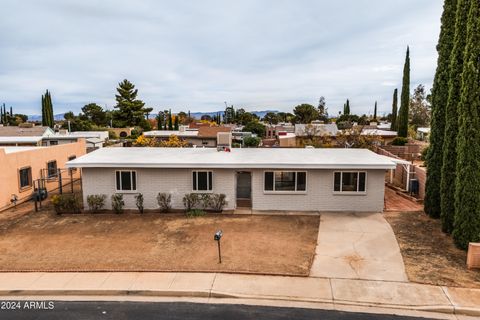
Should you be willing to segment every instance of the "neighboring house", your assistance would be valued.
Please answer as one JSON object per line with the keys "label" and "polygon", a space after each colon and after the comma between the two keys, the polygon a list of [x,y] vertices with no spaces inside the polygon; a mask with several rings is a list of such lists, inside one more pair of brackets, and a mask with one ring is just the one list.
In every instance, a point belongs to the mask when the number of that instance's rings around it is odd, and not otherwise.
{"label": "neighboring house", "polygon": [[60,131],[42,138],[42,145],[45,146],[56,145],[76,142],[80,139],[85,139],[86,143],[86,147],[87,153],[103,147],[108,140],[109,135],[108,131],[83,131],[69,132],[65,130],[60,130]]}
{"label": "neighboring house", "polygon": [[265,137],[268,139],[274,139],[278,137],[279,133],[283,132],[290,133],[294,133],[295,131],[295,126],[291,124],[287,124],[283,123],[284,124],[271,125],[267,124],[265,127],[266,131]]}
{"label": "neighboring house", "polygon": [[397,132],[395,131],[384,130],[376,129],[370,129],[366,128],[361,131],[361,135],[379,138],[381,139],[381,145],[386,145],[391,143],[397,136]]}
{"label": "neighboring house", "polygon": [[59,130],[55,132],[49,127],[34,126],[29,128],[17,127],[0,127],[0,146],[51,146],[77,142],[78,140],[83,139],[86,141],[86,149],[88,153],[104,146],[104,144],[108,139],[108,131],[91,131],[69,132],[66,130]]}
{"label": "neighboring house", "polygon": [[331,124],[315,123],[312,122],[311,124],[295,124],[295,135],[299,138],[315,136],[324,136],[335,137],[339,131],[337,125],[334,123]]}
{"label": "neighboring house", "polygon": [[420,127],[418,128],[417,129],[417,133],[416,135],[418,140],[423,141],[428,141],[429,139],[430,132],[430,128],[428,127]]}
{"label": "neighboring house", "polygon": [[0,126],[0,146],[36,146],[41,145],[42,139],[47,136],[55,134],[51,128],[44,126],[32,126],[27,127],[23,126]]}
{"label": "neighboring house", "polygon": [[37,179],[44,178],[48,178],[44,185],[47,190],[52,190],[58,188],[59,184],[58,179],[58,172],[61,172],[65,184],[69,182],[70,172],[74,178],[78,178],[80,174],[79,170],[68,171],[65,167],[65,163],[68,161],[85,154],[85,141],[81,140],[75,143],[71,143],[56,146],[44,147],[31,146],[17,147],[13,146],[7,147],[0,147],[0,182],[0,211],[6,208],[10,207],[12,196],[15,195],[18,199],[18,203],[25,201],[31,198],[34,188],[34,183],[38,187]]}
{"label": "neighboring house", "polygon": [[384,201],[384,183],[386,169],[393,169],[397,166],[394,161],[365,149],[288,149],[236,148],[229,152],[208,148],[103,148],[67,163],[68,168],[82,168],[82,183],[84,204],[88,195],[97,194],[106,194],[109,200],[111,195],[117,193],[124,194],[126,208],[135,209],[135,194],[143,193],[145,209],[158,209],[156,197],[159,192],[171,194],[173,209],[183,209],[182,197],[190,193],[224,193],[229,204],[224,209],[231,210],[249,205],[254,210],[319,211],[355,211],[378,212],[383,211]]}
{"label": "neighboring house", "polygon": [[180,130],[157,130],[145,132],[143,134],[145,137],[154,138],[161,140],[168,140],[171,135],[174,135],[184,140],[188,143],[193,146],[202,147],[217,147],[217,134],[224,132],[231,132],[231,128],[222,126],[215,127],[207,126],[201,126],[197,129],[188,129],[184,127],[180,127]]}
{"label": "neighboring house", "polygon": [[296,147],[297,141],[296,135],[294,133],[290,133],[283,131],[277,133],[277,137],[279,144],[280,147],[288,147],[293,148],[291,147]]}
{"label": "neighboring house", "polygon": [[217,137],[218,133],[228,133],[232,131],[232,127],[217,126],[219,127],[209,127],[203,126],[205,127],[200,127],[198,130],[198,137],[201,141],[201,146],[208,147],[216,147],[217,145]]}
{"label": "neighboring house", "polygon": [[109,128],[108,130],[113,133],[119,138],[125,138],[129,136],[131,136],[131,134],[134,129],[133,127],[128,127],[130,128]]}

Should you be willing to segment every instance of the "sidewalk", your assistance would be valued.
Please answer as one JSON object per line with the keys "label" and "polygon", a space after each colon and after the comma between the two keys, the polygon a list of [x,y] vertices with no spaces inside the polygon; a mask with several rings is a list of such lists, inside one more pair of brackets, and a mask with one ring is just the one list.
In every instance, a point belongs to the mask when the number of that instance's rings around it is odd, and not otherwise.
{"label": "sidewalk", "polygon": [[337,305],[363,306],[437,312],[465,315],[480,316],[480,289],[452,288],[400,282],[300,277],[262,276],[213,273],[93,273],[0,273],[0,296],[54,296],[65,295],[88,296],[102,296],[129,295],[142,296],[227,298],[309,302]]}

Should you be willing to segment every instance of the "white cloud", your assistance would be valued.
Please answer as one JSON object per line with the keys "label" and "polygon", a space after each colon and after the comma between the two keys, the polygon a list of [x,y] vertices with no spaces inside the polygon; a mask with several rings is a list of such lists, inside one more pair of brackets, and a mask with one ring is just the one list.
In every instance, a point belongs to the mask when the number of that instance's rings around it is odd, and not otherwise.
{"label": "white cloud", "polygon": [[435,47],[438,37],[442,2],[426,0],[394,0],[326,1],[310,0],[186,1],[65,1],[3,0],[0,24],[0,101],[14,106],[17,112],[36,114],[40,112],[40,96],[47,88],[52,91],[56,112],[79,109],[85,103],[96,102],[113,106],[116,84],[126,77],[137,85],[140,97],[150,106],[159,109],[202,111],[222,109],[223,101],[252,110],[267,109],[289,110],[297,104],[305,102],[316,104],[320,95],[325,96],[331,113],[335,113],[347,98],[352,102],[352,112],[367,113],[373,108],[374,101],[378,100],[380,111],[389,112],[393,87],[400,87],[406,46],[410,44],[412,60],[412,87],[420,82],[431,86],[437,57]]}

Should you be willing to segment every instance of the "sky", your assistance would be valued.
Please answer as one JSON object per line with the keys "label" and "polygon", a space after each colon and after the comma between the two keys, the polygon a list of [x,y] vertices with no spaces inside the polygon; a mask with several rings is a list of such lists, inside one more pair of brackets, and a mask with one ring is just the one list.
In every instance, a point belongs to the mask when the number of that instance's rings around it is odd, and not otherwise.
{"label": "sky", "polygon": [[217,111],[225,108],[224,102],[249,111],[260,110],[290,111],[302,102],[317,105],[320,96],[325,96],[329,113],[337,114],[348,97],[353,114],[373,114],[374,101],[378,101],[378,114],[390,113],[393,90],[398,87],[401,91],[402,72],[407,44],[411,51],[411,92],[417,84],[423,84],[430,90],[436,67],[437,53],[435,48],[438,40],[443,0],[284,0],[170,0],[103,1],[83,0],[2,0],[0,26],[0,102],[13,107],[15,113],[41,114],[41,96],[47,88],[51,91],[55,114],[71,110],[77,113],[83,105],[93,102],[111,110],[115,104],[115,87],[125,78],[137,85],[138,97],[155,110],[170,108],[174,111]]}

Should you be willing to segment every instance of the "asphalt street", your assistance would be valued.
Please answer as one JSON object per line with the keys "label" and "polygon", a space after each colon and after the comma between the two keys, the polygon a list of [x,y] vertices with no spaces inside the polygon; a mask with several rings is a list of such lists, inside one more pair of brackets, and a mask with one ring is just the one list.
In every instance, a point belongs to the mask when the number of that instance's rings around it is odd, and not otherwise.
{"label": "asphalt street", "polygon": [[391,315],[383,315],[311,309],[273,307],[221,304],[181,303],[133,302],[77,302],[55,301],[38,302],[13,301],[9,304],[3,304],[3,300],[0,310],[0,320],[25,320],[29,319],[42,320],[81,320],[100,319],[111,320],[135,319],[196,320],[221,320],[263,320],[290,319],[301,320],[305,319],[340,320],[402,320],[425,319]]}

